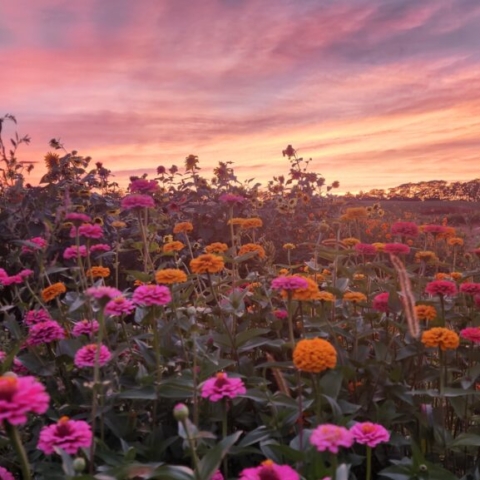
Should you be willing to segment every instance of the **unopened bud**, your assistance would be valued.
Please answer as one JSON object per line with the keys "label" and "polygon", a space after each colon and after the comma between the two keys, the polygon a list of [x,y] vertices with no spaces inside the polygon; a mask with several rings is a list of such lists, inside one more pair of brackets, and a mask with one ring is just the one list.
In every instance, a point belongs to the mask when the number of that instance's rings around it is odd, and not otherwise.
{"label": "unopened bud", "polygon": [[189,416],[189,411],[188,407],[184,404],[183,403],[179,403],[174,407],[173,412],[174,418],[178,421],[185,421]]}
{"label": "unopened bud", "polygon": [[80,457],[78,457],[73,460],[73,467],[76,472],[80,472],[84,471],[86,466],[86,462],[84,458]]}

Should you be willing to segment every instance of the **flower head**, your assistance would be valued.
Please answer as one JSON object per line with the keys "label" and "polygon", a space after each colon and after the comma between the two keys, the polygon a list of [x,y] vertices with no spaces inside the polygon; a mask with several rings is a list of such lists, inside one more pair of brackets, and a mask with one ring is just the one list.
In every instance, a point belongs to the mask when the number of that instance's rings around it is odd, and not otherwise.
{"label": "flower head", "polygon": [[32,253],[39,250],[45,249],[47,245],[47,241],[44,238],[40,237],[29,238],[27,241],[34,245],[30,246],[24,245],[21,249],[21,253],[24,254]]}
{"label": "flower head", "polygon": [[201,396],[208,399],[213,402],[216,402],[224,398],[234,398],[239,395],[247,393],[243,381],[239,378],[229,378],[227,373],[220,372],[216,374],[216,376],[205,381],[201,386]]}
{"label": "flower head", "polygon": [[134,180],[130,182],[129,188],[130,192],[144,194],[153,193],[157,191],[159,187],[157,180],[150,180],[139,178]]}
{"label": "flower head", "polygon": [[299,370],[307,372],[318,373],[328,369],[335,368],[337,360],[337,353],[335,349],[328,341],[318,338],[313,338],[311,339],[305,339],[301,340],[297,343],[293,352],[293,362],[296,368]]}
{"label": "flower head", "polygon": [[41,429],[39,437],[38,448],[46,454],[49,455],[54,453],[56,447],[63,449],[67,454],[75,455],[80,448],[87,448],[91,445],[93,438],[92,430],[87,422],[80,420],[72,420],[67,417],[62,417],[56,424],[45,426]]}
{"label": "flower head", "polygon": [[345,292],[343,296],[343,300],[346,301],[356,303],[362,302],[366,302],[367,300],[367,296],[360,292],[353,292],[349,291],[351,292]]}
{"label": "flower head", "polygon": [[331,424],[321,424],[312,433],[310,437],[310,442],[320,452],[328,451],[334,454],[338,454],[340,447],[350,448],[354,442],[354,436],[347,428]]}
{"label": "flower head", "polygon": [[395,222],[391,227],[391,235],[398,235],[414,237],[418,236],[419,232],[418,225],[413,222]]}
{"label": "flower head", "polygon": [[384,252],[387,253],[397,255],[410,253],[410,248],[408,245],[401,243],[386,243],[384,247]]}
{"label": "flower head", "polygon": [[428,283],[425,289],[425,291],[431,295],[455,295],[457,292],[457,288],[455,283],[448,281],[441,280],[437,280]]}
{"label": "flower head", "polygon": [[389,305],[388,307],[389,299],[389,294],[388,292],[384,292],[377,295],[373,298],[372,305],[373,308],[378,311],[388,313],[389,311]]}
{"label": "flower head", "polygon": [[221,256],[210,254],[202,254],[195,258],[190,261],[190,267],[193,273],[199,274],[210,273],[217,273],[224,269],[224,262]]}
{"label": "flower head", "polygon": [[45,391],[45,387],[32,376],[18,377],[9,374],[0,377],[0,421],[6,421],[13,425],[25,424],[27,420],[27,414],[30,412],[41,414],[45,413],[48,408],[50,397]]}
{"label": "flower head", "polygon": [[424,345],[429,348],[439,347],[442,351],[449,350],[453,350],[459,347],[459,336],[454,332],[446,328],[440,327],[436,327],[431,329],[424,331],[422,335],[421,340]]}
{"label": "flower head", "polygon": [[[76,353],[74,359],[74,365],[78,368],[94,367],[96,362],[97,352],[97,344],[89,344],[79,349]],[[107,364],[110,360],[112,356],[110,351],[105,345],[101,345],[98,355],[98,365],[103,366]]]}
{"label": "flower head", "polygon": [[466,328],[461,330],[460,332],[460,336],[465,339],[473,342],[474,343],[480,343],[480,327],[468,327]]}
{"label": "flower head", "polygon": [[359,254],[364,255],[368,255],[372,256],[376,254],[378,252],[377,251],[374,245],[370,244],[362,243],[356,243],[354,246],[354,250]]}
{"label": "flower head", "polygon": [[0,467],[0,480],[15,480],[13,474],[3,467]]}
{"label": "flower head", "polygon": [[169,288],[164,286],[156,285],[142,285],[135,290],[132,297],[133,302],[138,305],[145,306],[156,306],[154,305],[162,306],[168,304],[171,300],[171,294]]}
{"label": "flower head", "polygon": [[114,298],[107,302],[105,306],[105,314],[111,316],[116,316],[127,315],[131,313],[135,310],[135,304],[130,300],[122,296],[119,296]]}
{"label": "flower head", "polygon": [[91,269],[87,270],[86,274],[88,277],[97,278],[105,278],[109,276],[110,276],[110,269],[107,267],[97,266],[93,266]]}
{"label": "flower head", "polygon": [[132,194],[123,198],[121,204],[121,208],[124,210],[138,209],[147,208],[151,208],[155,206],[154,200],[151,196],[147,195],[139,194]]}
{"label": "flower head", "polygon": [[99,323],[95,320],[91,320],[85,319],[75,323],[75,324],[72,330],[72,334],[74,337],[78,337],[82,335],[85,335],[90,337],[99,331]]}
{"label": "flower head", "polygon": [[82,245],[77,247],[76,245],[71,245],[73,246],[68,247],[64,250],[63,257],[66,260],[75,259],[79,256],[82,257],[86,257],[87,255],[87,249],[85,245]]}
{"label": "flower head", "polygon": [[175,234],[182,233],[187,233],[192,232],[194,228],[191,222],[180,222],[175,225],[173,229],[173,233]]}
{"label": "flower head", "polygon": [[349,430],[353,435],[355,442],[366,445],[369,447],[374,448],[379,444],[384,442],[388,442],[390,438],[390,434],[382,425],[369,422],[365,422],[361,423],[357,423]]}
{"label": "flower head", "polygon": [[65,331],[56,321],[52,320],[46,320],[46,321],[37,323],[31,326],[29,330],[27,340],[27,344],[32,346],[44,344],[49,343],[60,340],[65,338]]}
{"label": "flower head", "polygon": [[66,288],[64,284],[60,282],[57,282],[42,290],[41,295],[43,301],[48,302],[52,300],[61,294],[66,292]]}
{"label": "flower head", "polygon": [[241,229],[246,230],[246,229],[250,229],[259,228],[263,226],[263,222],[261,218],[253,217],[249,218],[245,218],[242,224],[241,225]]}
{"label": "flower head", "polygon": [[238,252],[238,255],[241,256],[252,252],[256,253],[258,257],[262,259],[266,258],[266,253],[263,247],[260,245],[253,243],[248,243],[241,246]]}
{"label": "flower head", "polygon": [[94,239],[98,239],[102,238],[103,234],[103,229],[100,225],[96,224],[84,224],[79,227],[78,228],[78,235],[81,236],[88,238]]}
{"label": "flower head", "polygon": [[169,284],[182,283],[187,281],[187,276],[185,272],[179,269],[165,269],[155,272],[155,278],[156,282],[160,284]]}
{"label": "flower head", "polygon": [[299,480],[300,478],[299,474],[294,469],[288,465],[278,465],[270,460],[266,460],[259,465],[261,466],[243,469],[240,473],[239,480]]}
{"label": "flower head", "polygon": [[301,288],[308,288],[308,282],[306,278],[298,275],[292,275],[290,276],[281,276],[276,278],[272,280],[271,287],[272,289],[279,290],[293,291],[297,290]]}
{"label": "flower head", "polygon": [[430,233],[434,235],[444,233],[448,231],[448,227],[442,225],[430,224],[428,225],[421,225],[419,229],[423,233]]}
{"label": "flower head", "polygon": [[[90,247],[90,251],[91,253],[100,252],[107,252],[111,250],[111,247],[107,244],[95,244]],[[112,226],[114,226],[113,224],[112,222]]]}
{"label": "flower head", "polygon": [[420,304],[422,305],[418,305],[414,306],[416,315],[419,320],[424,320],[431,321],[435,320],[437,316],[437,312],[434,306],[428,305],[424,305]]}
{"label": "flower head", "polygon": [[37,323],[44,322],[48,320],[52,320],[52,318],[47,310],[43,309],[39,309],[41,310],[31,310],[27,312],[26,313],[24,317],[24,323],[28,326],[30,326]]}
{"label": "flower head", "polygon": [[92,287],[88,288],[85,292],[87,296],[91,297],[97,300],[106,300],[115,298],[120,296],[123,294],[119,290],[113,287],[105,286],[100,286],[96,287]]}
{"label": "flower head", "polygon": [[245,200],[246,199],[242,196],[229,193],[225,193],[220,196],[219,199],[221,202],[226,203],[229,205],[242,204]]}
{"label": "flower head", "polygon": [[91,221],[91,217],[85,214],[81,213],[71,212],[72,213],[68,213],[65,217],[66,222],[72,222],[77,225],[81,225],[83,223],[87,223]]}
{"label": "flower head", "polygon": [[463,293],[470,295],[475,295],[480,294],[480,283],[467,282],[460,284],[460,291]]}
{"label": "flower head", "polygon": [[228,249],[228,245],[224,243],[219,242],[215,242],[205,247],[205,251],[206,253],[215,254],[220,254],[226,252]]}
{"label": "flower head", "polygon": [[165,244],[162,249],[163,253],[170,253],[180,251],[186,246],[181,242],[179,241],[172,241]]}

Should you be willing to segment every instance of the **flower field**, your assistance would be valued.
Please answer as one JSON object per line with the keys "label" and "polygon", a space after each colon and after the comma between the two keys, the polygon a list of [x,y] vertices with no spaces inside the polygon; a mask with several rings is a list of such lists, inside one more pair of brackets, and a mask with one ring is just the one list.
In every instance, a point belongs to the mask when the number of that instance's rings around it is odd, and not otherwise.
{"label": "flower field", "polygon": [[249,479],[274,480],[479,479],[480,415],[480,250],[473,235],[449,225],[449,217],[420,215],[383,204],[354,205],[330,194],[339,182],[329,184],[289,147],[283,152],[287,175],[276,177],[266,186],[238,181],[229,162],[218,165],[211,180],[202,176],[197,156],[188,155],[184,167],[159,167],[155,177],[134,177],[124,192],[114,183],[109,170],[53,142],[54,152],[46,156],[48,171],[39,187],[27,186],[21,164],[5,153],[0,202],[0,290],[2,322],[0,396],[0,479],[164,479],[168,480]]}

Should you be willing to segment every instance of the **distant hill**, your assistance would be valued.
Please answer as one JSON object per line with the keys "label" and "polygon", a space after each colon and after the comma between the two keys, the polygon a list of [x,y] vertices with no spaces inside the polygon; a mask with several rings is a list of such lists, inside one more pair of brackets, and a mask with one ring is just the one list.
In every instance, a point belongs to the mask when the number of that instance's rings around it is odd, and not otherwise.
{"label": "distant hill", "polygon": [[386,190],[380,189],[373,189],[367,192],[361,192],[357,194],[347,194],[346,197],[362,200],[414,200],[418,201],[439,200],[446,200],[450,201],[455,200],[471,202],[476,202],[480,201],[480,178],[466,182],[449,182],[441,180],[423,181],[423,182],[403,184]]}

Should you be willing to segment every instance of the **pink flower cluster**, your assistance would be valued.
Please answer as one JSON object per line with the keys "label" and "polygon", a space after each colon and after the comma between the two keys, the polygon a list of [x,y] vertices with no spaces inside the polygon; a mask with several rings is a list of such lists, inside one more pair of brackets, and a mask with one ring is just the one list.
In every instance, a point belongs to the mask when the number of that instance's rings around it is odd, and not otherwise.
{"label": "pink flower cluster", "polygon": [[457,295],[457,288],[455,283],[449,281],[441,280],[436,280],[428,283],[425,289],[426,293],[433,295],[443,295],[441,296],[450,295]]}
{"label": "pink flower cluster", "polygon": [[73,226],[70,232],[70,237],[74,239],[77,235],[93,239],[99,239],[103,237],[103,229],[100,225],[94,224],[83,224],[77,228],[77,227]]}
{"label": "pink flower cluster", "polygon": [[281,319],[286,319],[288,316],[288,312],[284,309],[278,309],[273,311],[274,316],[278,319],[283,320]]}
{"label": "pink flower cluster", "polygon": [[224,193],[219,197],[219,201],[225,203],[232,206],[236,204],[240,204],[244,202],[246,200],[243,196],[230,193]]}
{"label": "pink flower cluster", "polygon": [[389,441],[390,435],[386,429],[382,425],[369,422],[357,423],[348,430],[347,428],[331,424],[327,424],[319,425],[312,433],[310,439],[310,443],[316,447],[319,452],[328,451],[334,454],[338,453],[340,447],[349,448],[355,443],[363,444],[369,447],[374,448],[380,443]]}
{"label": "pink flower cluster", "polygon": [[278,465],[270,460],[265,460],[259,467],[247,468],[241,471],[240,474],[239,480],[300,480],[300,476],[293,468],[288,465]]}
{"label": "pink flower cluster", "polygon": [[87,249],[85,245],[82,245],[78,247],[75,245],[71,245],[73,246],[68,247],[64,250],[63,257],[66,260],[75,259],[79,256],[82,257],[86,257],[87,255]]}
{"label": "pink flower cluster", "polygon": [[168,304],[171,300],[171,294],[169,288],[161,285],[142,285],[135,290],[133,294],[132,299],[135,304],[148,307],[149,306],[162,306]]}
{"label": "pink flower cluster", "polygon": [[56,321],[52,320],[46,320],[46,321],[37,323],[31,326],[29,330],[27,340],[27,344],[31,346],[40,345],[64,339],[65,337],[65,331]]}
{"label": "pink flower cluster", "polygon": [[15,480],[13,474],[3,467],[0,467],[0,480]]}
{"label": "pink flower cluster", "polygon": [[66,221],[70,221],[78,225],[79,225],[83,223],[87,223],[91,221],[91,217],[87,215],[82,213],[71,212],[66,215],[65,218]]}
{"label": "pink flower cluster", "polygon": [[107,244],[95,244],[90,247],[90,251],[91,253],[100,252],[107,252],[111,250],[111,247]]}
{"label": "pink flower cluster", "polygon": [[40,237],[35,237],[28,239],[28,243],[29,242],[34,245],[30,246],[26,245],[22,246],[21,251],[22,254],[34,253],[36,251],[43,249],[47,246],[47,242],[44,238]]}
{"label": "pink flower cluster", "polygon": [[95,320],[91,320],[85,319],[80,321],[75,324],[72,330],[72,336],[77,337],[84,335],[91,337],[92,336],[99,331],[99,323]]}
{"label": "pink flower cluster", "polygon": [[91,446],[93,435],[90,426],[85,421],[79,420],[72,420],[67,417],[62,417],[56,424],[45,426],[41,429],[39,437],[38,448],[46,454],[49,455],[54,453],[56,447],[63,449],[67,453],[75,456],[80,448],[87,448]]}
{"label": "pink flower cluster", "polygon": [[384,292],[379,294],[374,297],[372,303],[372,307],[376,310],[380,312],[388,313],[389,311],[389,305],[388,307],[389,299],[389,294],[388,292]]}
{"label": "pink flower cluster", "polygon": [[354,245],[354,249],[357,253],[363,255],[372,256],[376,255],[377,251],[374,245],[363,243],[358,243]]}
{"label": "pink flower cluster", "polygon": [[296,290],[308,287],[308,281],[303,277],[295,275],[290,276],[281,276],[276,278],[272,280],[271,284],[271,288],[277,290]]}
{"label": "pink flower cluster", "polygon": [[117,296],[119,297],[114,298],[107,303],[105,307],[105,314],[111,316],[116,316],[127,315],[133,312],[135,308],[134,303],[130,300],[122,296]]}
{"label": "pink flower cluster", "polygon": [[157,191],[159,187],[157,180],[148,180],[140,178],[134,180],[130,182],[129,188],[130,192],[135,193],[145,194],[149,193],[153,193]]}
{"label": "pink flower cluster", "polygon": [[[97,344],[89,344],[79,349],[76,353],[74,359],[74,363],[77,368],[83,368],[94,367],[96,362],[97,350]],[[111,353],[107,347],[101,344],[100,349],[98,356],[98,365],[103,366],[107,364],[111,359],[112,356]]]}
{"label": "pink flower cluster", "polygon": [[234,398],[239,395],[247,393],[243,381],[239,378],[229,378],[227,374],[219,371],[216,376],[205,381],[201,386],[201,396],[208,399],[213,402],[216,402],[224,398]]}
{"label": "pink flower cluster", "polygon": [[109,300],[120,296],[123,294],[119,290],[113,287],[105,286],[100,286],[96,287],[90,287],[85,291],[86,295],[87,295],[97,300]]}
{"label": "pink flower cluster", "polygon": [[480,283],[467,282],[460,284],[460,291],[463,293],[471,295],[476,295],[480,294]]}
{"label": "pink flower cluster", "polygon": [[465,339],[477,344],[480,343],[480,327],[469,327],[465,328],[460,331],[460,336]]}
{"label": "pink flower cluster", "polygon": [[18,425],[26,423],[27,419],[27,414],[30,412],[41,414],[45,413],[48,408],[50,398],[45,391],[45,387],[32,376],[19,377],[8,375],[0,376],[0,422],[6,421],[13,425]]}
{"label": "pink flower cluster", "polygon": [[430,224],[428,225],[423,225],[421,226],[421,230],[425,233],[430,233],[434,235],[445,233],[449,230],[446,226],[435,224]]}
{"label": "pink flower cluster", "polygon": [[128,210],[140,208],[150,208],[154,207],[155,203],[152,197],[148,195],[137,194],[133,194],[127,196],[122,199],[121,206],[123,210]]}
{"label": "pink flower cluster", "polygon": [[398,235],[414,237],[418,236],[419,232],[418,225],[413,222],[395,222],[391,227],[391,235]]}
{"label": "pink flower cluster", "polygon": [[405,254],[409,254],[410,252],[410,248],[408,245],[401,243],[386,243],[384,246],[384,252],[387,253],[396,255]]}
{"label": "pink flower cluster", "polygon": [[31,269],[25,269],[21,271],[17,274],[10,276],[7,273],[3,268],[0,268],[0,285],[7,286],[14,284],[22,284],[26,278],[34,273]]}
{"label": "pink flower cluster", "polygon": [[24,322],[27,326],[31,326],[38,323],[53,320],[48,311],[44,309],[39,309],[41,310],[31,310],[27,312],[26,313],[24,317]]}
{"label": "pink flower cluster", "polygon": [[[25,375],[28,374],[28,370],[26,368],[22,363],[17,357],[14,357],[13,361],[12,370],[15,374],[21,375]],[[4,351],[0,351],[0,364],[4,362],[7,357],[7,353]]]}

